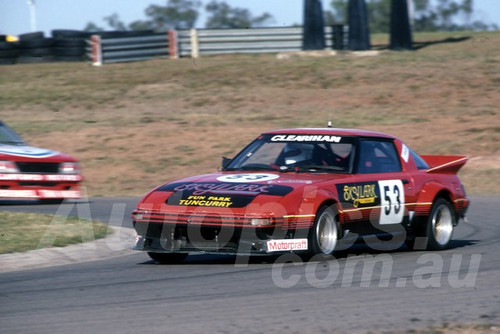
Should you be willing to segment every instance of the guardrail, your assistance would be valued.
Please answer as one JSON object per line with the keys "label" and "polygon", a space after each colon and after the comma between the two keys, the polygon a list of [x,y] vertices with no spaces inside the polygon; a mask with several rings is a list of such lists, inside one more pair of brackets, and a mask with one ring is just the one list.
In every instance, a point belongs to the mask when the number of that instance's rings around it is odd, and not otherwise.
{"label": "guardrail", "polygon": [[[287,27],[283,28],[224,29],[214,29],[169,31],[168,33],[134,37],[109,37],[93,35],[89,41],[88,54],[94,65],[101,65],[105,63],[111,63],[159,58],[196,57],[204,55],[209,55],[243,53],[270,53],[298,51],[302,50],[302,27]],[[325,27],[325,40],[327,49],[345,49],[347,33],[345,26],[335,26],[333,27]]]}
{"label": "guardrail", "polygon": [[98,35],[92,35],[89,42],[90,46],[90,57],[94,65],[101,65],[104,63],[111,63],[135,61],[146,60],[158,58],[166,58],[170,56],[169,39],[168,34],[160,33],[162,34],[152,34],[147,36],[129,37],[108,38]]}
{"label": "guardrail", "polygon": [[[243,29],[231,29],[197,30],[196,34],[198,49],[193,51],[197,44],[193,42],[193,32],[183,31],[179,31],[179,48],[180,56],[190,56],[194,53],[201,55],[232,54],[233,53],[271,53],[293,51],[298,51],[302,50],[302,27],[288,27],[286,28],[265,28]],[[346,27],[342,26],[337,26],[333,27],[325,27],[325,40],[327,49],[343,49],[346,44]]]}

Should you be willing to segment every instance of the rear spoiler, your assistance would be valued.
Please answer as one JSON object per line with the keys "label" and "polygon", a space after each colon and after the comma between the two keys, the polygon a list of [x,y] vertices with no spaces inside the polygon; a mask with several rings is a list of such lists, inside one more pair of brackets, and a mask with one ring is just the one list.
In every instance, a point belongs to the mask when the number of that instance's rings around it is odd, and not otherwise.
{"label": "rear spoiler", "polygon": [[421,155],[421,158],[425,160],[430,167],[430,168],[425,171],[428,173],[456,174],[464,165],[467,161],[467,156],[429,155]]}

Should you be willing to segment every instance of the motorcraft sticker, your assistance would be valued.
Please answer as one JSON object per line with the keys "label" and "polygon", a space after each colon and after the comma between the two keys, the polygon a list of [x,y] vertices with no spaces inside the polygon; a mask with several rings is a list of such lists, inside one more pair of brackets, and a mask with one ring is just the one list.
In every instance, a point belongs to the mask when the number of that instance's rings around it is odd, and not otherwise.
{"label": "motorcraft sticker", "polygon": [[236,174],[224,175],[217,178],[218,181],[225,182],[233,183],[252,182],[265,182],[273,180],[279,178],[279,175],[274,174],[262,173],[244,173],[240,174]]}
{"label": "motorcraft sticker", "polygon": [[285,239],[267,240],[267,251],[270,252],[283,251],[306,250],[308,249],[308,239]]}
{"label": "motorcraft sticker", "polygon": [[22,157],[37,158],[44,158],[56,155],[58,152],[48,150],[44,149],[27,146],[20,146],[0,145],[0,154],[5,154]]}
{"label": "motorcraft sticker", "polygon": [[189,206],[211,207],[232,208],[239,208],[244,207],[251,203],[256,196],[261,195],[284,196],[291,192],[293,188],[288,186],[278,185],[266,185],[242,183],[236,184],[221,183],[201,182],[184,182],[182,183],[174,183],[161,187],[156,191],[170,191],[175,192],[167,199],[166,204],[170,205]]}

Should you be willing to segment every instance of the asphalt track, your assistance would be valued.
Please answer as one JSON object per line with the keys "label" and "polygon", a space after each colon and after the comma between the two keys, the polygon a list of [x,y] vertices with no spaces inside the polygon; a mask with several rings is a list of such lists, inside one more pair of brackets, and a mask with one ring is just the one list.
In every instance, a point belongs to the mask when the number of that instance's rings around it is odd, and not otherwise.
{"label": "asphalt track", "polygon": [[[457,324],[485,324],[492,331],[500,322],[500,232],[498,217],[500,196],[473,196],[468,216],[470,223],[457,226],[451,249],[439,252],[407,251],[403,247],[389,251],[374,250],[366,246],[357,246],[328,261],[304,263],[300,260],[284,265],[275,262],[284,262],[290,258],[265,257],[251,260],[226,256],[192,256],[182,265],[159,265],[149,260],[146,254],[132,251],[105,259],[27,270],[0,273],[0,333],[337,333],[398,332]],[[25,205],[21,203],[0,203],[1,210],[49,212],[65,212],[82,207],[80,214],[86,214],[116,226],[130,227],[129,212],[137,200],[132,198],[94,199],[89,203],[66,204],[60,207],[53,205]]]}

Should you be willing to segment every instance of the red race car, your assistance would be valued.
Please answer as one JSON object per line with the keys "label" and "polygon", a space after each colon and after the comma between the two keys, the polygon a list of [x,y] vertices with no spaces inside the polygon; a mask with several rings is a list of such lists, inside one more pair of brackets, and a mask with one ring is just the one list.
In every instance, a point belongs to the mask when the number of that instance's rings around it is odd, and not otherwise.
{"label": "red race car", "polygon": [[462,156],[419,156],[399,139],[387,134],[360,130],[323,128],[319,129],[286,129],[267,132],[257,138],[232,159],[223,158],[221,172],[186,178],[162,185],[148,193],[139,203],[132,216],[137,238],[135,249],[147,251],[152,259],[166,263],[182,261],[189,253],[218,253],[248,255],[293,252],[328,255],[361,239],[367,241],[400,240],[399,247],[404,243],[410,248],[437,250],[444,249],[449,245],[454,228],[465,215],[469,203],[464,188],[456,174],[468,159]]}
{"label": "red race car", "polygon": [[82,197],[80,184],[83,179],[77,160],[67,155],[57,152],[28,146],[16,132],[0,121],[0,199],[38,199],[50,203],[58,203],[67,198],[76,199]]}

